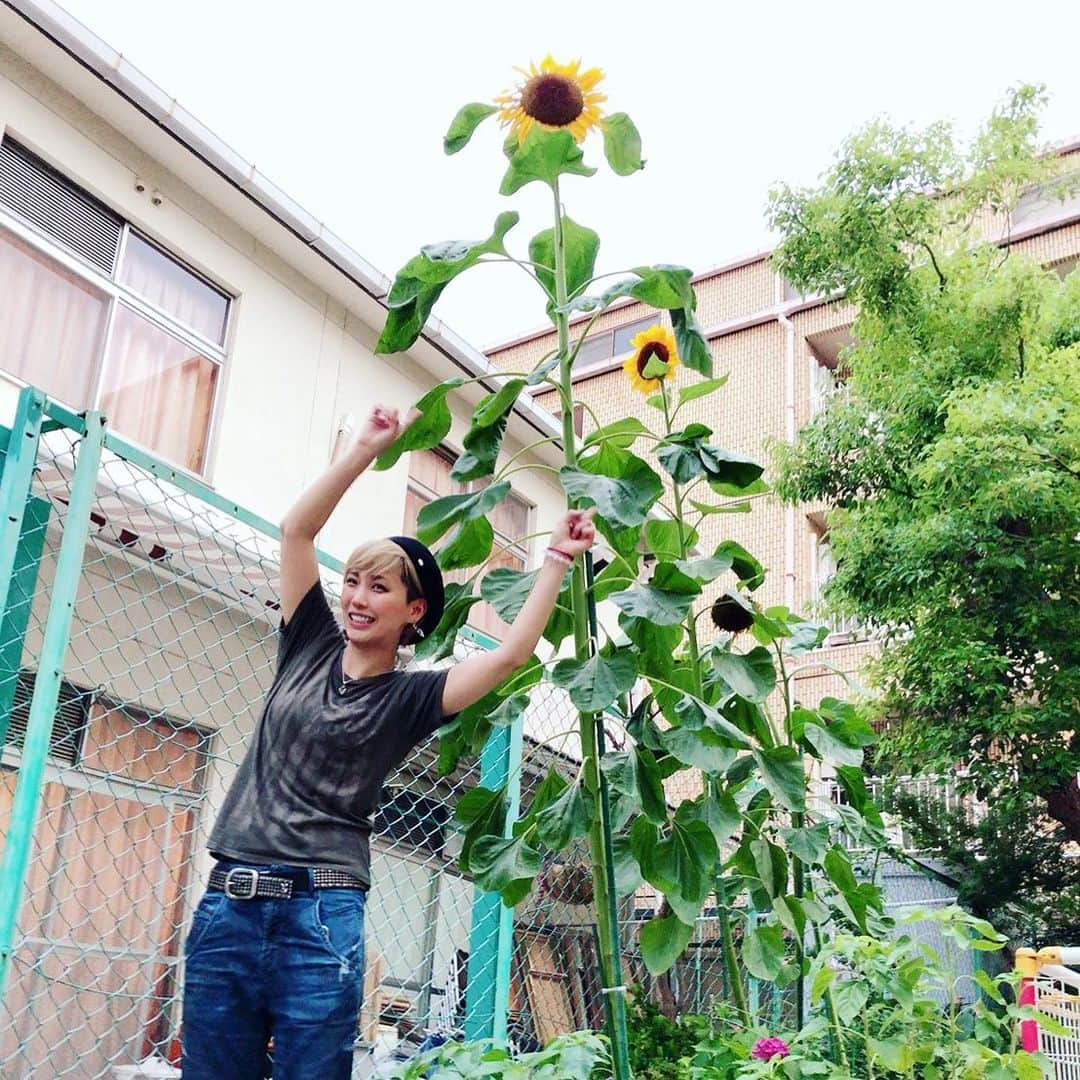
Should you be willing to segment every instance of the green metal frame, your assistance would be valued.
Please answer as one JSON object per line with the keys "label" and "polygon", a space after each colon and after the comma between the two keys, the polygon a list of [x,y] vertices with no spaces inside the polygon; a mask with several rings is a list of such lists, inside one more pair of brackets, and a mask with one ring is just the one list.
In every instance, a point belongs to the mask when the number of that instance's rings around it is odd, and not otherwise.
{"label": "green metal frame", "polygon": [[[466,1040],[491,1039],[504,1045],[507,1040],[507,1030],[513,937],[514,910],[503,905],[500,895],[476,889],[472,909],[464,1033]],[[510,727],[494,729],[481,754],[480,784],[491,789],[508,784],[509,805],[505,835],[509,836],[520,811],[520,768],[523,744],[523,721],[519,720]]]}
{"label": "green metal frame", "polygon": [[[103,450],[109,451],[272,539],[280,539],[279,527],[223,496],[189,473],[173,468],[106,429],[101,412],[75,413],[30,387],[21,393],[12,431],[0,426],[0,452],[3,456],[0,498],[0,735],[5,734],[52,504],[29,494],[42,433],[65,429],[81,437],[54,577],[6,841],[0,861],[0,1001],[6,986],[40,804],[53,726]],[[465,1028],[467,1037],[506,1041],[513,938],[513,910],[504,906],[499,895],[477,891],[473,903]],[[523,725],[520,719],[513,727],[494,730],[481,755],[481,783],[492,788],[508,784],[507,836],[519,812]],[[482,648],[494,648],[499,643],[466,627],[461,636]],[[345,564],[323,551],[317,552],[321,565],[340,574]]]}
{"label": "green metal frame", "polygon": [[40,804],[44,775],[83,560],[104,438],[104,416],[99,412],[88,412],[84,421],[85,434],[81,440],[55,572],[50,602],[5,846],[0,864],[0,996],[2,1000],[11,964],[13,944]]}

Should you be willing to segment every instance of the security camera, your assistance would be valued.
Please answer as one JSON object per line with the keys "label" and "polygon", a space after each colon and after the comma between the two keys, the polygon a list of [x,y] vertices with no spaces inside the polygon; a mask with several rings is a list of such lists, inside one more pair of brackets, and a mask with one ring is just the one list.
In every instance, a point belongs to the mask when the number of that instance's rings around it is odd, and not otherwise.
{"label": "security camera", "polygon": [[134,187],[136,192],[141,194],[145,192],[147,188],[146,182],[140,177],[135,177]]}
{"label": "security camera", "polygon": [[159,190],[155,189],[151,194],[151,201],[153,206],[161,206],[165,200]]}

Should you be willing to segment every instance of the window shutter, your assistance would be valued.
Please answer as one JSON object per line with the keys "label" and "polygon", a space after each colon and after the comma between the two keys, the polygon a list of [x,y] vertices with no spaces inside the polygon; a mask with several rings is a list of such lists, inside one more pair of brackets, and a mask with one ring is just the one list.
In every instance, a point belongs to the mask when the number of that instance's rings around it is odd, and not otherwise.
{"label": "window shutter", "polygon": [[[50,739],[50,756],[66,764],[73,765],[78,761],[83,732],[88,724],[91,694],[63,680]],[[15,693],[5,742],[21,750],[24,745],[34,684],[34,673],[21,669],[17,676]]]}
{"label": "window shutter", "polygon": [[110,275],[114,272],[122,231],[122,219],[117,216],[21,146],[9,139],[4,139],[0,146],[0,203],[59,243]]}

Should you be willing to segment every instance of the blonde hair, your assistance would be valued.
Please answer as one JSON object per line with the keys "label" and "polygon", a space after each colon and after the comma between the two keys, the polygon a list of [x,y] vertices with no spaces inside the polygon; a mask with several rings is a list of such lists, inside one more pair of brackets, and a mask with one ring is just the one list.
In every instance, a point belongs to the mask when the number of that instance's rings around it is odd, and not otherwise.
{"label": "blonde hair", "polygon": [[[349,556],[345,565],[344,576],[396,572],[405,587],[408,602],[425,598],[418,576],[411,560],[403,549],[388,538],[361,543]],[[414,627],[410,625],[403,630],[401,644],[410,645],[419,640]]]}

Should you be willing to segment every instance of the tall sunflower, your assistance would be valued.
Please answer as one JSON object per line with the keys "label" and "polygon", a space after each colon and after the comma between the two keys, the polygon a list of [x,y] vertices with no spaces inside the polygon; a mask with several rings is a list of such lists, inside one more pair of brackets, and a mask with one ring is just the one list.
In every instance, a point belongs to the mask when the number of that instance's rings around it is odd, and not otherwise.
{"label": "tall sunflower", "polygon": [[549,53],[538,65],[530,64],[529,69],[518,68],[525,80],[514,90],[506,92],[493,100],[500,107],[499,120],[504,126],[509,126],[521,145],[535,124],[550,130],[563,128],[569,130],[576,141],[581,142],[593,128],[603,128],[603,115],[600,106],[607,96],[594,90],[603,77],[603,72],[595,67],[581,72],[580,59],[559,65]]}
{"label": "tall sunflower", "polygon": [[[679,360],[675,339],[671,331],[660,324],[656,324],[632,337],[631,344],[634,351],[622,365],[634,389],[646,394],[652,393],[659,389],[662,381],[672,377]],[[644,374],[654,360],[665,366],[664,374]]]}

